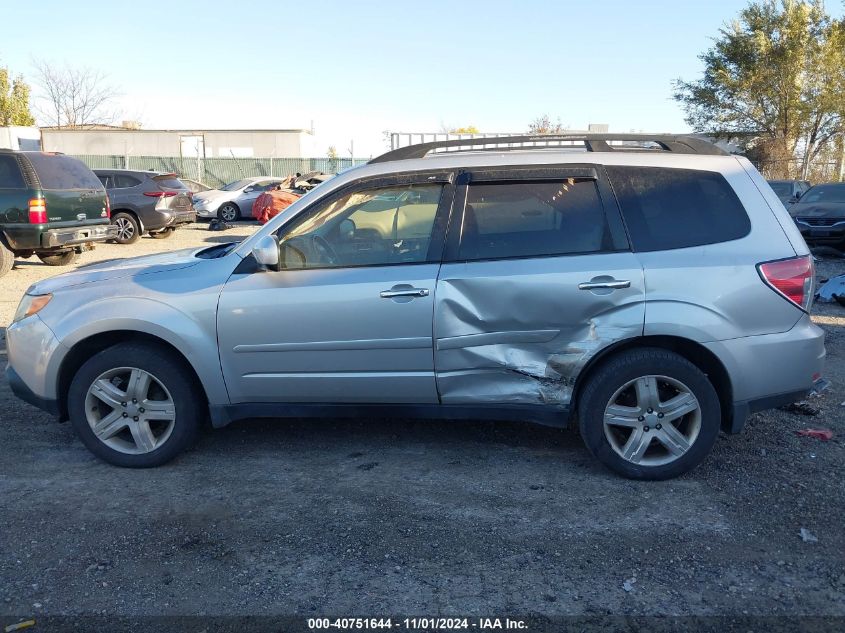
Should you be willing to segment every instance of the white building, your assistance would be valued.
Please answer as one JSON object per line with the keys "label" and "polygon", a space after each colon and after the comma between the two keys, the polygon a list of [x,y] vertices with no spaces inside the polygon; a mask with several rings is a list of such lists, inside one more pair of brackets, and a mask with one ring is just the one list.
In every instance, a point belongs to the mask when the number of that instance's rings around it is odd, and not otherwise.
{"label": "white building", "polygon": [[313,136],[309,130],[302,129],[258,130],[156,130],[134,129],[106,126],[95,126],[87,129],[41,128],[41,143],[44,151],[54,151],[74,155],[142,156],[200,158],[232,157],[241,158],[302,158],[315,156]]}
{"label": "white building", "polygon": [[0,148],[27,151],[36,151],[41,149],[41,144],[40,130],[36,127],[14,126],[8,127],[0,127]]}

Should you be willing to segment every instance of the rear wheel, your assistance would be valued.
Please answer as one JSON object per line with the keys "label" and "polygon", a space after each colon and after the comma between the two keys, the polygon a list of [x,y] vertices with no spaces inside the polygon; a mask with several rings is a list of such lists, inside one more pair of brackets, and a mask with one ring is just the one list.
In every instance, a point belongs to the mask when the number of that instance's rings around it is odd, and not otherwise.
{"label": "rear wheel", "polygon": [[53,252],[37,253],[37,257],[45,264],[51,266],[64,266],[72,264],[78,257],[78,253],[73,250],[66,250],[68,251]]}
{"label": "rear wheel", "polygon": [[150,233],[150,236],[156,239],[165,239],[171,237],[176,230],[173,228],[168,228],[154,233]]}
{"label": "rear wheel", "polygon": [[137,242],[140,236],[140,226],[138,221],[132,214],[125,212],[118,212],[112,215],[111,223],[116,226],[118,230],[115,241],[120,244],[131,244]]}
{"label": "rear wheel", "polygon": [[6,248],[4,244],[0,240],[0,278],[12,269],[14,262],[14,254]]}
{"label": "rear wheel", "polygon": [[237,205],[231,202],[227,202],[220,206],[218,210],[218,219],[219,219],[225,222],[231,222],[237,220],[240,216],[240,211]]}
{"label": "rear wheel", "polygon": [[82,366],[72,381],[68,395],[68,413],[75,432],[88,449],[101,459],[117,466],[140,468],[158,466],[172,459],[190,445],[196,437],[203,410],[183,362],[166,348],[129,343],[116,345],[95,355]]}
{"label": "rear wheel", "polygon": [[715,390],[705,374],[684,357],[656,347],[623,352],[609,360],[591,376],[580,397],[579,416],[581,434],[590,452],[609,468],[629,478],[655,480],[675,477],[690,470],[700,463],[711,449],[719,432],[721,417],[719,400]]}

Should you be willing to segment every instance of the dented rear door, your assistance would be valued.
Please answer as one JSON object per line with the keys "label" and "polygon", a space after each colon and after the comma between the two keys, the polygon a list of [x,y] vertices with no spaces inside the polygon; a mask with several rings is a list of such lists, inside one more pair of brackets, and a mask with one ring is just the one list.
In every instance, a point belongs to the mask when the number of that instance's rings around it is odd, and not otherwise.
{"label": "dented rear door", "polygon": [[436,382],[443,404],[497,403],[546,405],[564,408],[569,404],[575,380],[588,361],[607,346],[624,339],[642,335],[644,318],[644,282],[642,269],[629,247],[617,206],[601,166],[575,165],[559,167],[482,170],[461,174],[445,257],[436,288],[434,329]]}

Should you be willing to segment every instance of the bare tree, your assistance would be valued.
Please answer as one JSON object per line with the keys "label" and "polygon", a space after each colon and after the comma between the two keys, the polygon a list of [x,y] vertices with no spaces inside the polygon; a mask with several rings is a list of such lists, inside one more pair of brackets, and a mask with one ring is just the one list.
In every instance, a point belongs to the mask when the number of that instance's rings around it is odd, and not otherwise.
{"label": "bare tree", "polygon": [[119,94],[115,88],[108,83],[106,75],[98,70],[86,67],[74,67],[67,65],[57,66],[43,60],[37,60],[35,64],[36,72],[36,84],[40,90],[34,101],[34,107],[39,118],[43,124],[59,127],[80,127],[99,124],[109,124],[118,119],[119,113],[114,103]]}

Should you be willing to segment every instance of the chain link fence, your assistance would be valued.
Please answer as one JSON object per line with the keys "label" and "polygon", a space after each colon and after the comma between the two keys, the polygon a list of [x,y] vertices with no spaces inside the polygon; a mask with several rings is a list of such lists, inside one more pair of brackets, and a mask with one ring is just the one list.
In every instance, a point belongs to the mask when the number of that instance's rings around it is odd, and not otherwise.
{"label": "chain link fence", "polygon": [[183,178],[194,180],[213,188],[217,188],[227,183],[246,177],[282,177],[298,173],[302,174],[315,171],[330,173],[336,173],[352,167],[366,163],[370,159],[346,158],[232,158],[227,157],[215,158],[196,158],[145,156],[100,155],[75,155],[90,168],[99,168],[147,170],[175,173]]}

